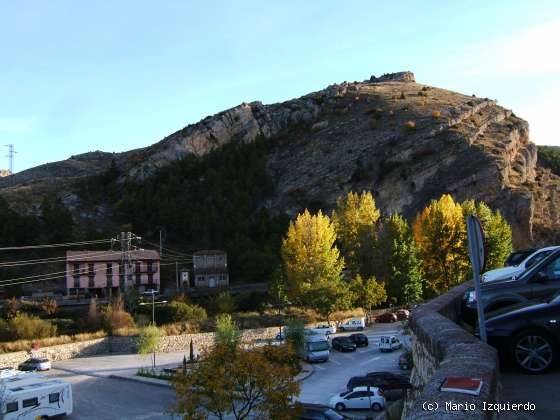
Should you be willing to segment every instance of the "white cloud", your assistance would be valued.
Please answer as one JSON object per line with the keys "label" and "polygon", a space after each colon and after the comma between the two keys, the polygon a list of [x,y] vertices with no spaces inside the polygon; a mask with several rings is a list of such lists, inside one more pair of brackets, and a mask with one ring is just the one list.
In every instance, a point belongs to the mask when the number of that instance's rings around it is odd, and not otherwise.
{"label": "white cloud", "polygon": [[555,85],[553,85],[544,93],[535,96],[519,104],[516,108],[516,114],[530,123],[530,137],[532,141],[538,144],[560,146],[560,136],[557,123],[558,115],[558,101],[560,97],[560,82]]}
{"label": "white cloud", "polygon": [[0,132],[7,133],[19,133],[28,132],[32,131],[32,121],[27,118],[4,118],[0,117]]}

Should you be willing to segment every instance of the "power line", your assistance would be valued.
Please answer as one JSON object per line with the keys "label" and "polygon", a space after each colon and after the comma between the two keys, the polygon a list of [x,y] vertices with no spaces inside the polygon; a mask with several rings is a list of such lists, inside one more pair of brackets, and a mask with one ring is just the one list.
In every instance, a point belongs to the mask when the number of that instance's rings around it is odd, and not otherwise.
{"label": "power line", "polygon": [[[178,256],[188,257],[192,257],[192,254],[187,254],[164,247],[161,247],[162,249],[166,251],[170,254],[174,254]],[[159,247],[160,247],[160,245],[146,240],[147,239],[142,239],[142,241],[152,246]]]}
{"label": "power line", "polygon": [[85,241],[70,243],[53,244],[35,245],[26,246],[10,247],[6,247],[0,248],[0,251],[23,250],[32,249],[47,248],[68,247],[75,246],[79,246],[97,243],[103,243],[112,242],[112,239],[104,239],[102,240],[89,241]]}
{"label": "power line", "polygon": [[[45,258],[30,260],[9,261],[5,262],[0,262],[0,268],[3,267],[21,266],[26,265],[43,264],[54,263],[66,261],[67,257],[57,257]],[[77,257],[86,256],[94,256],[98,257],[115,254],[115,251],[92,251],[86,253],[80,254],[76,254],[72,255],[73,258]]]}

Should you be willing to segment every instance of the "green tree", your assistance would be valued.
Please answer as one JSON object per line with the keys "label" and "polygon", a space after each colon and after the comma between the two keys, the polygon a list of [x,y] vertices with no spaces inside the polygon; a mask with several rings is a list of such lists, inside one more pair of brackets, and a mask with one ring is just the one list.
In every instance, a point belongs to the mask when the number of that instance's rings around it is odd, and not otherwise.
{"label": "green tree", "polygon": [[241,339],[242,334],[237,325],[233,320],[230,314],[222,314],[217,317],[216,322],[215,341],[217,346],[225,346],[231,350],[234,351],[237,347]]}
{"label": "green tree", "polygon": [[[479,218],[482,225],[484,233],[487,253],[486,258],[486,270],[502,267],[507,257],[512,251],[512,231],[510,226],[498,210],[494,212],[483,202],[474,203],[474,200],[468,200],[462,203],[464,215],[473,215]],[[468,242],[465,251],[468,256]]]}
{"label": "green tree", "polygon": [[281,251],[287,285],[287,290],[290,297],[296,298],[315,289],[328,288],[340,281],[342,271],[344,266],[344,262],[337,247],[335,246],[336,234],[330,219],[319,211],[318,215],[312,215],[306,210],[295,219],[290,225],[287,234],[283,241]]}
{"label": "green tree", "polygon": [[336,230],[337,239],[350,272],[353,276],[359,273],[365,276],[371,276],[373,273],[372,260],[372,251],[376,236],[377,225],[381,214],[377,208],[371,192],[364,191],[360,195],[350,191],[346,197],[339,197],[337,201],[337,206],[332,215],[332,220]]}
{"label": "green tree", "polygon": [[301,349],[303,347],[305,339],[304,331],[305,329],[304,323],[299,319],[295,318],[291,318],[286,322],[286,326],[284,328],[284,334],[287,343],[291,345],[295,350]]}
{"label": "green tree", "polygon": [[353,306],[362,308],[366,311],[370,311],[375,307],[387,300],[387,295],[384,284],[376,281],[374,277],[367,279],[363,279],[358,273],[355,278],[351,281],[349,286],[352,298]]}
{"label": "green tree", "polygon": [[384,220],[379,234],[375,249],[375,271],[377,279],[384,283],[388,297],[396,303],[408,305],[419,301],[422,297],[422,284],[421,261],[418,255],[418,249],[409,226],[402,216],[394,214]]}
{"label": "green tree", "polygon": [[[227,346],[217,345],[203,357],[204,363],[196,363],[182,375],[177,375],[173,380],[176,392],[176,403],[174,411],[186,419],[200,420],[208,418],[209,413],[220,420],[232,416],[236,419],[263,418],[286,420],[294,418],[294,413],[291,401],[299,392],[299,385],[294,376],[293,368],[288,361],[293,359],[289,346],[284,346],[280,349],[254,349],[250,350],[238,349],[232,350]],[[277,354],[284,351],[283,355]]]}
{"label": "green tree", "polygon": [[155,369],[156,365],[156,353],[161,337],[160,331],[157,327],[153,325],[149,325],[141,329],[138,339],[138,353],[144,355],[153,354],[152,363],[152,369]]}
{"label": "green tree", "polygon": [[68,242],[74,239],[74,220],[69,210],[65,207],[60,198],[56,198],[45,196],[41,204],[41,219],[43,238],[47,243],[59,243]]}
{"label": "green tree", "polygon": [[422,262],[422,270],[424,281],[424,294],[433,296],[447,291],[451,287],[465,281],[470,264],[465,249],[467,243],[465,222],[462,206],[454,201],[452,197],[446,194],[438,200],[434,200],[417,216],[413,225],[413,234],[419,248],[419,252]]}

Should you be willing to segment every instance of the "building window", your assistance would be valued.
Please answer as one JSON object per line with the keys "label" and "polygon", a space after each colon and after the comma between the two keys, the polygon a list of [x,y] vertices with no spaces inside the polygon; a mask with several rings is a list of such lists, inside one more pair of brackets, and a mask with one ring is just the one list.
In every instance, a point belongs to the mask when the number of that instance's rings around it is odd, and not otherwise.
{"label": "building window", "polygon": [[148,261],[147,264],[147,272],[150,274],[154,272],[153,269],[153,263],[152,261]]}
{"label": "building window", "polygon": [[113,273],[113,265],[112,263],[108,263],[107,262],[106,267],[107,286],[108,287],[112,287]]}
{"label": "building window", "polygon": [[94,265],[93,263],[89,263],[88,266],[88,276],[94,276]]}
{"label": "building window", "polygon": [[78,263],[74,263],[73,266],[73,275],[75,276],[79,276],[80,274],[80,264]]}
{"label": "building window", "polygon": [[18,403],[17,401],[13,402],[10,402],[6,404],[6,412],[9,413],[18,411],[19,408]]}
{"label": "building window", "polygon": [[38,398],[33,398],[29,399],[26,399],[22,401],[22,407],[25,408],[30,407],[34,407],[39,405],[38,400]]}
{"label": "building window", "polygon": [[54,403],[59,401],[59,393],[53,393],[49,394],[49,403]]}

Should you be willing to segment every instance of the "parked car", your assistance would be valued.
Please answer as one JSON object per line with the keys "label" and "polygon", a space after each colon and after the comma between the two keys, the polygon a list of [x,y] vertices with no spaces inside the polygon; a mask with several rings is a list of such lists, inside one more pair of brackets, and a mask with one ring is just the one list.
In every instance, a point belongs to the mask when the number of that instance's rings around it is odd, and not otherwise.
{"label": "parked car", "polygon": [[367,387],[367,386],[380,388],[384,391],[394,389],[408,389],[412,387],[408,378],[404,375],[392,373],[390,372],[380,371],[378,372],[370,372],[363,376],[352,377],[347,384],[347,390],[351,391],[359,387]]}
{"label": "parked car", "polygon": [[353,341],[356,345],[358,347],[367,347],[369,343],[368,337],[365,334],[361,333],[354,333],[356,334],[351,334],[348,338]]}
{"label": "parked car", "polygon": [[357,346],[355,342],[351,339],[349,337],[343,336],[339,336],[341,337],[337,337],[333,338],[331,342],[332,348],[342,352],[351,352],[356,350]]}
{"label": "parked car", "polygon": [[357,330],[364,330],[365,326],[365,318],[361,317],[363,318],[353,318],[348,320],[340,325],[339,326],[340,331]]}
{"label": "parked car", "polygon": [[389,323],[396,322],[398,319],[396,314],[391,312],[386,312],[384,313],[379,315],[375,318],[375,322],[380,323]]}
{"label": "parked car", "polygon": [[539,249],[535,248],[529,248],[531,249],[526,249],[522,250],[514,251],[509,255],[505,262],[504,266],[514,266],[519,264],[520,263],[536,251]]}
{"label": "parked car", "polygon": [[316,331],[322,332],[327,335],[334,334],[336,333],[337,329],[335,325],[333,324],[320,324],[313,328],[313,330],[318,330]]}
{"label": "parked car", "polygon": [[299,411],[297,419],[308,420],[344,420],[349,418],[338,413],[331,408],[325,405],[304,403],[297,403],[298,411]]}
{"label": "parked car", "polygon": [[371,409],[375,411],[380,411],[385,407],[386,401],[383,391],[378,388],[374,387],[357,387],[352,391],[348,391],[338,394],[332,396],[329,401],[329,406],[336,409],[338,411],[342,411],[350,409],[360,409],[364,410]]}
{"label": "parked car", "polygon": [[519,275],[539,262],[556,250],[560,248],[560,246],[552,246],[539,249],[528,256],[516,265],[508,266],[489,271],[483,274],[481,280],[484,282],[491,282],[511,278]]}
{"label": "parked car", "polygon": [[46,371],[51,369],[51,363],[48,358],[44,357],[33,357],[19,364],[18,369],[22,371]]}
{"label": "parked car", "polygon": [[317,362],[321,361],[325,362],[329,360],[330,352],[329,343],[327,339],[324,335],[318,334],[320,335],[309,335],[305,337],[305,341],[300,349],[298,349],[298,355],[303,359],[309,362]]}
{"label": "parked car", "polygon": [[409,350],[404,351],[399,357],[398,364],[400,369],[407,370],[412,369],[413,365],[413,361],[412,352]]}
{"label": "parked car", "polygon": [[526,373],[536,374],[548,371],[560,360],[560,291],[546,302],[524,302],[489,313],[485,324],[489,344],[493,345],[504,354],[510,356],[518,367]]}
{"label": "parked car", "polygon": [[380,339],[379,348],[381,352],[392,352],[392,351],[400,349],[402,346],[402,344],[398,338],[394,336],[381,336]]}
{"label": "parked car", "polygon": [[[490,282],[481,284],[481,303],[485,312],[489,312],[519,303],[527,302],[533,300],[541,301],[550,299],[556,292],[560,291],[560,249],[558,249],[514,279]],[[474,324],[477,318],[477,298],[475,290],[472,288],[465,292],[462,303],[462,319],[469,323]]]}
{"label": "parked car", "polygon": [[398,320],[406,320],[409,318],[410,314],[409,310],[405,309],[399,309],[398,311],[397,309],[396,315]]}

